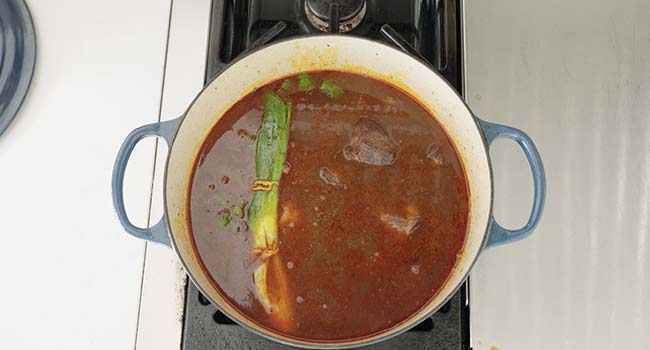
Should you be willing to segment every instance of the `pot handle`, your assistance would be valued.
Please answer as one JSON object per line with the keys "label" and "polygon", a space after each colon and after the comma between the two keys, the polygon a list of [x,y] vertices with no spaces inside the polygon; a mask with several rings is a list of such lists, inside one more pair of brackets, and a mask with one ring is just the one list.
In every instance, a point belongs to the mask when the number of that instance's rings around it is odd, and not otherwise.
{"label": "pot handle", "polygon": [[134,225],[128,218],[124,205],[123,190],[124,174],[131,154],[136,144],[145,137],[152,136],[162,137],[170,147],[175,134],[182,117],[173,120],[145,125],[133,130],[125,139],[117,155],[114,166],[112,176],[112,192],[113,204],[121,224],[128,233],[138,238],[171,246],[170,238],[167,229],[167,223],[165,214],[159,222],[148,228],[141,228]]}
{"label": "pot handle", "polygon": [[542,161],[538,151],[532,139],[522,131],[508,126],[487,122],[479,119],[479,123],[485,135],[489,147],[496,138],[506,138],[516,141],[526,156],[531,169],[533,180],[533,206],[527,223],[521,228],[514,230],[507,229],[498,224],[493,215],[490,220],[490,227],[485,247],[490,247],[504,244],[520,240],[529,236],[539,222],[544,207],[546,192],[546,182],[544,169]]}

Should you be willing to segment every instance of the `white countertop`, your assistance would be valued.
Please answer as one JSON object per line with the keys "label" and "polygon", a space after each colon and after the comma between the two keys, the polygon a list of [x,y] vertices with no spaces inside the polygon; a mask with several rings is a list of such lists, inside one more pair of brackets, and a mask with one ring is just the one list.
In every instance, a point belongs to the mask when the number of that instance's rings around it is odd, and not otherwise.
{"label": "white countertop", "polygon": [[[170,7],[169,1],[139,0],[89,1],[77,0],[55,1],[28,1],[36,27],[38,52],[34,79],[26,100],[15,121],[0,138],[0,201],[2,244],[0,267],[4,280],[0,298],[0,336],[3,348],[20,349],[130,349],[134,346],[143,262],[144,243],[125,234],[113,212],[110,191],[110,181],[113,162],[120,144],[128,132],[137,126],[157,120],[161,95],[163,66]],[[146,224],[152,175],[152,141],[139,145],[127,174],[125,194],[132,220],[141,225]]]}
{"label": "white countertop", "polygon": [[[490,250],[481,257],[472,276],[472,336],[475,349],[599,349],[646,348],[650,339],[650,292],[650,271],[646,255],[650,250],[650,159],[646,154],[650,149],[650,68],[650,23],[643,17],[650,12],[650,4],[628,0],[614,4],[606,1],[538,2],[465,0],[467,100],[474,111],[488,120],[512,125],[527,131],[536,142],[545,162],[548,180],[547,210],[538,230],[526,241]],[[5,286],[0,293],[0,336],[5,346],[16,349],[179,349],[183,275],[171,251],[161,246],[147,245],[145,266],[145,244],[125,234],[113,213],[109,182],[115,154],[126,134],[136,126],[179,116],[202,85],[210,0],[154,1],[29,1],[37,31],[38,55],[34,82],[19,116],[0,139],[0,202],[4,248],[0,260]],[[528,169],[518,149],[505,141],[493,146],[496,188],[496,215],[507,227],[523,223],[530,200]],[[153,180],[153,216],[156,221],[161,212],[160,169],[154,172],[153,140],[144,140],[136,149],[126,176],[125,195],[132,221],[146,225]]]}
{"label": "white countertop", "polygon": [[[545,164],[548,186],[546,211],[538,228],[527,240],[487,251],[480,258],[471,276],[473,344],[477,350],[489,349],[493,344],[502,350],[593,349],[648,349],[650,345],[650,231],[650,117],[650,20],[650,2],[574,0],[570,1],[466,0],[466,99],[476,114],[488,120],[515,126],[524,130],[535,140]],[[530,178],[524,156],[514,144],[504,141],[493,146],[492,152],[495,175],[495,212],[498,220],[510,227],[522,225],[529,211],[531,199]]]}

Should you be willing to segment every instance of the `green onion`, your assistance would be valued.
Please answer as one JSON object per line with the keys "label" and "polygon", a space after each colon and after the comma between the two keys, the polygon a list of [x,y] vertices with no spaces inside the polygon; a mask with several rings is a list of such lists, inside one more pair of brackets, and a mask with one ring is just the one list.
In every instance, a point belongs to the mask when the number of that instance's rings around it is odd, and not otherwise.
{"label": "green onion", "polygon": [[323,81],[320,88],[321,91],[331,98],[335,98],[338,97],[343,94],[343,89],[338,85],[331,81],[327,80],[323,80]]}
{"label": "green onion", "polygon": [[222,215],[220,221],[220,226],[223,228],[227,227],[230,224],[231,220],[231,215],[229,210],[227,209],[225,209],[222,213]]}
{"label": "green onion", "polygon": [[285,161],[289,134],[290,104],[286,103],[273,92],[267,92],[264,97],[264,113],[262,123],[258,131],[256,149],[256,180],[261,181],[266,181],[272,184],[269,190],[255,191],[248,210],[248,216],[254,239],[254,246],[253,251],[261,257],[264,262],[255,272],[253,276],[259,296],[266,309],[271,311],[271,304],[266,283],[267,259],[278,252],[278,207],[279,193],[278,184],[282,174],[282,168]]}
{"label": "green onion", "polygon": [[285,79],[282,83],[281,85],[281,89],[288,91],[292,90],[293,86],[293,82],[289,79]]}
{"label": "green onion", "polygon": [[301,91],[308,91],[313,89],[314,88],[313,83],[309,74],[305,73],[300,73],[298,76],[298,89]]}
{"label": "green onion", "polygon": [[[256,180],[279,181],[282,174],[282,166],[285,161],[288,139],[290,112],[290,105],[284,103],[274,92],[267,92],[265,96],[263,120],[257,135],[256,154]],[[248,211],[248,215],[255,239],[256,249],[271,251],[277,250],[277,233],[278,185],[273,185],[269,191],[255,191]]]}
{"label": "green onion", "polygon": [[241,205],[236,205],[233,207],[232,214],[238,217],[243,218],[244,216],[244,209],[248,203],[244,200],[243,199]]}

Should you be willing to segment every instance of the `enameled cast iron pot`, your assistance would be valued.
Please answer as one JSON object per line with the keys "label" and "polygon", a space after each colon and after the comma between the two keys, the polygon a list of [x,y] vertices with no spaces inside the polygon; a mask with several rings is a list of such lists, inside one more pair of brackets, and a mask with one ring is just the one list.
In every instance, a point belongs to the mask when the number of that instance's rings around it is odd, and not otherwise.
{"label": "enameled cast iron pot", "polygon": [[[545,198],[545,175],[539,154],[531,139],[524,133],[516,129],[483,121],[474,116],[461,98],[447,82],[427,65],[403,52],[381,43],[357,37],[337,35],[318,35],[276,42],[243,56],[233,63],[206,86],[180,118],[174,120],[142,126],[128,135],[119,152],[114,166],[112,190],[114,205],[120,220],[126,231],[134,236],[170,246],[176,253],[194,283],[220,310],[244,327],[258,334],[287,345],[312,348],[346,348],[370,345],[402,333],[431,315],[449,299],[466,278],[482,249],[526,238],[539,221]],[[187,202],[192,165],[203,141],[213,126],[233,104],[256,88],[283,77],[311,70],[333,70],[360,73],[388,82],[406,91],[436,116],[454,143],[463,161],[470,193],[470,207],[468,231],[462,254],[450,278],[425,307],[405,321],[378,334],[350,341],[334,342],[320,342],[294,339],[262,327],[240,313],[227,302],[212,284],[206,272],[200,267],[199,258],[193,250],[187,222]],[[138,228],[127,219],[123,199],[123,178],[128,159],[137,142],[148,135],[162,137],[170,148],[165,170],[164,191],[165,212],[162,219],[150,228]],[[533,208],[527,224],[518,230],[508,230],[496,223],[492,215],[493,181],[489,155],[489,146],[493,140],[500,137],[508,138],[517,142],[523,150],[532,170],[534,189]]]}

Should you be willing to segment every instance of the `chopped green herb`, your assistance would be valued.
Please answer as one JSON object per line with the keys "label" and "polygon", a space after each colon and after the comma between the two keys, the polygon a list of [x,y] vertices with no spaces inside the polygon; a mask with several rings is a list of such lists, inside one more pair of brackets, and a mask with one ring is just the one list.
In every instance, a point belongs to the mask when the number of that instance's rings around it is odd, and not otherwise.
{"label": "chopped green herb", "polygon": [[327,80],[323,80],[322,84],[320,88],[321,91],[331,98],[335,98],[343,94],[343,89],[338,85],[331,81]]}
{"label": "chopped green herb", "polygon": [[293,86],[293,82],[289,79],[285,79],[282,83],[280,88],[287,91],[292,90]]}
{"label": "chopped green herb", "polygon": [[233,215],[243,218],[244,216],[244,210],[247,204],[247,201],[243,199],[241,205],[235,206],[233,208]]}
{"label": "chopped green herb", "polygon": [[233,209],[233,213],[234,215],[239,217],[243,217],[243,209],[239,206],[235,206]]}
{"label": "chopped green herb", "polygon": [[222,213],[222,215],[220,221],[220,226],[224,228],[226,227],[230,224],[231,220],[231,215],[229,210],[227,209],[225,209]]}
{"label": "chopped green herb", "polygon": [[310,76],[306,73],[300,73],[298,76],[298,89],[301,91],[308,91],[313,89],[314,87]]}

